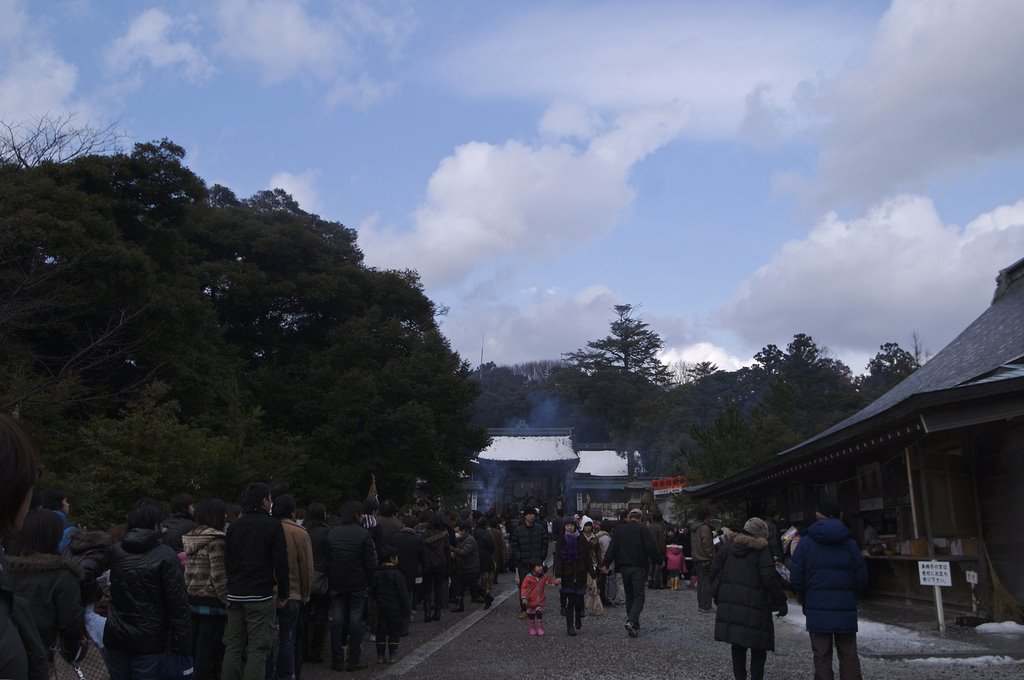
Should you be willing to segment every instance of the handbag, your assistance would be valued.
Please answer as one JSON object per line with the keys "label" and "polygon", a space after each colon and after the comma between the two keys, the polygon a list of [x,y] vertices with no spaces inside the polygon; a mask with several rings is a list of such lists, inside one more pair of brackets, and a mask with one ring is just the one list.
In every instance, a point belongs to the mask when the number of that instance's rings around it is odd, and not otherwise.
{"label": "handbag", "polygon": [[109,672],[100,652],[88,638],[82,640],[82,649],[77,662],[69,662],[63,657],[59,648],[53,649],[53,664],[57,680],[110,680]]}
{"label": "handbag", "polygon": [[329,582],[328,573],[314,570],[313,582],[311,588],[311,594],[316,595],[326,595],[329,591]]}

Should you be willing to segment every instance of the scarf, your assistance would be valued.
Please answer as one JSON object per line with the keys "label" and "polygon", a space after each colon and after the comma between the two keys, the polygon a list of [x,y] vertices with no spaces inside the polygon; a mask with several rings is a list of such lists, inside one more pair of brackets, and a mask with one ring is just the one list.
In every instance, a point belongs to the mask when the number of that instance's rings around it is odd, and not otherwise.
{"label": "scarf", "polygon": [[578,542],[579,534],[576,530],[570,533],[566,532],[564,535],[564,542],[560,553],[564,561],[569,562],[574,562],[578,556]]}

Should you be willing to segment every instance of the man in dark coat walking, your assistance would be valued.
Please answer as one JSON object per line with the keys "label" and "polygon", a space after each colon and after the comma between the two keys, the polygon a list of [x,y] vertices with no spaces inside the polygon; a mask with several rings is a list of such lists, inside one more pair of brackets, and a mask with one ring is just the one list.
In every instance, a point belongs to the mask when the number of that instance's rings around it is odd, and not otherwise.
{"label": "man in dark coat walking", "polygon": [[768,544],[768,528],[764,520],[754,517],[746,522],[742,532],[735,535],[720,548],[711,566],[710,575],[711,581],[720,580],[714,639],[732,644],[733,677],[742,680],[747,678],[746,665],[747,648],[751,651],[750,680],[763,680],[767,651],[774,651],[774,627],[771,616],[772,611],[778,611],[779,616],[787,615],[788,607]]}
{"label": "man in dark coat walking", "polygon": [[604,557],[603,571],[607,573],[608,568],[613,562],[617,571],[622,575],[628,619],[625,625],[629,637],[637,637],[640,625],[639,619],[645,603],[645,582],[650,565],[662,563],[663,555],[658,552],[654,538],[642,522],[642,513],[638,508],[630,511],[627,517],[628,521],[616,525],[608,550]]}
{"label": "man in dark coat walking", "polygon": [[361,660],[361,646],[364,630],[364,618],[367,608],[368,591],[377,567],[377,554],[371,534],[363,525],[363,505],[357,501],[348,501],[342,505],[339,512],[341,524],[331,528],[324,538],[325,549],[329,562],[329,587],[332,597],[331,622],[331,637],[332,671],[355,671],[366,668],[367,664]]}
{"label": "man in dark coat walking", "polygon": [[832,667],[833,645],[838,654],[841,680],[861,680],[861,674],[856,642],[858,597],[868,581],[866,563],[858,547],[841,518],[841,508],[834,501],[824,501],[819,505],[816,522],[810,526],[799,543],[790,563],[790,580],[803,607],[813,652],[815,680],[832,680],[834,676]]}

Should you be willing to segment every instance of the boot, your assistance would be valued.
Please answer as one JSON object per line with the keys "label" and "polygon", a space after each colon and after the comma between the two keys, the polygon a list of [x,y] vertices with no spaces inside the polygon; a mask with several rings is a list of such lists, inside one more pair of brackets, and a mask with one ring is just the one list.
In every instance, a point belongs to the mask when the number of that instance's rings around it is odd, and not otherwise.
{"label": "boot", "polygon": [[566,616],[567,628],[567,634],[570,636],[577,636],[577,631],[574,625],[572,613],[571,612]]}
{"label": "boot", "polygon": [[484,609],[489,609],[492,605],[495,598],[492,594],[488,592],[485,596],[484,601]]}
{"label": "boot", "polygon": [[434,619],[431,611],[431,607],[425,604],[424,604],[423,608],[424,616],[424,622],[426,623],[430,622]]}
{"label": "boot", "polygon": [[453,613],[460,613],[465,611],[464,603],[464,599],[465,598],[461,597],[456,599],[456,606],[452,607],[450,611]]}
{"label": "boot", "polygon": [[529,636],[537,636],[537,623],[535,618],[529,618]]}
{"label": "boot", "polygon": [[543,621],[539,616],[536,621],[537,636],[544,636],[545,634],[543,626]]}
{"label": "boot", "polygon": [[441,607],[442,606],[438,605],[434,607],[434,612],[432,618],[433,621],[441,621]]}
{"label": "boot", "polygon": [[575,613],[575,617],[574,625],[577,630],[582,628],[583,609],[581,606],[577,606]]}
{"label": "boot", "polygon": [[671,588],[674,592],[678,590],[678,584],[679,580],[678,577],[672,577],[671,580]]}

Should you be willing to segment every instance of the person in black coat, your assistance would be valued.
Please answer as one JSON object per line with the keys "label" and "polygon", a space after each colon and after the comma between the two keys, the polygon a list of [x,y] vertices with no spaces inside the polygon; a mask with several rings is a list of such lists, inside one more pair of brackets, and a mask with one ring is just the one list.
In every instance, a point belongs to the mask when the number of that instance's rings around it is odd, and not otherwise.
{"label": "person in black coat", "polygon": [[628,619],[625,625],[627,633],[630,637],[637,637],[640,625],[640,618],[645,602],[645,585],[648,569],[651,564],[660,564],[665,556],[658,551],[654,538],[648,529],[642,523],[642,512],[638,509],[632,509],[627,515],[628,521],[617,524],[613,533],[611,542],[603,559],[605,574],[610,565],[614,563],[616,571],[622,575]]}
{"label": "person in black coat", "polygon": [[473,535],[476,541],[479,555],[480,582],[485,592],[490,594],[491,581],[494,571],[494,556],[496,552],[496,546],[486,518],[480,518],[476,523]]}
{"label": "person in black coat", "polygon": [[[426,570],[426,556],[423,538],[413,527],[416,520],[410,517],[403,522],[403,528],[390,536],[389,544],[397,551],[398,556],[397,569],[405,579],[407,590],[412,598],[412,609],[414,610],[417,603],[416,586],[416,578],[422,576]],[[410,619],[406,617],[403,623],[402,632],[403,636],[408,634]]]}
{"label": "person in black coat", "polygon": [[[47,652],[37,632],[28,603],[13,592],[9,583],[6,554],[0,549],[0,678],[28,678],[32,680],[45,680],[48,676]],[[17,420],[5,413],[0,413],[0,538],[12,537],[19,533],[32,502],[32,488],[38,476],[39,468],[35,446]]]}
{"label": "person in black coat", "polygon": [[347,501],[340,508],[340,524],[331,528],[324,539],[329,562],[329,587],[332,594],[331,635],[332,670],[359,670],[367,666],[361,660],[361,645],[364,632],[364,620],[367,613],[368,592],[377,564],[377,551],[370,531],[363,527],[363,504],[357,501]]}
{"label": "person in black coat", "polygon": [[[394,664],[397,660],[398,649],[403,623],[408,623],[411,612],[411,598],[403,575],[399,570],[401,562],[398,552],[393,546],[387,545],[382,550],[383,563],[376,572],[371,592],[377,604],[378,615],[376,637],[377,663],[381,664],[387,661]],[[385,649],[389,657],[385,658]]]}
{"label": "person in black coat", "polygon": [[426,567],[423,584],[424,608],[424,622],[440,621],[441,610],[448,597],[449,584],[448,561],[452,546],[448,527],[440,513],[434,513],[428,521],[424,536],[424,544],[426,559]]}
{"label": "person in black coat", "polygon": [[787,614],[788,608],[779,577],[774,567],[774,560],[768,545],[768,528],[764,520],[754,517],[746,522],[742,532],[735,535],[720,547],[712,564],[710,574],[712,582],[719,581],[714,640],[731,643],[734,678],[743,680],[747,677],[746,666],[747,649],[750,650],[750,679],[757,680],[763,679],[767,651],[774,651],[774,626],[771,613],[777,610],[779,617]]}
{"label": "person in black coat", "polygon": [[128,531],[123,540],[111,547],[110,582],[110,603],[103,638],[106,661],[112,677],[158,677],[165,651],[181,656],[191,656],[190,612],[184,575],[175,551],[163,542],[160,527],[162,513],[156,500],[140,499],[128,514]]}
{"label": "person in black coat", "polygon": [[13,591],[29,603],[37,631],[43,644],[52,649],[56,645],[64,659],[70,662],[76,660],[80,654],[83,629],[83,613],[79,583],[81,572],[77,565],[57,553],[64,527],[59,517],[51,511],[39,508],[32,510],[27,515],[21,532],[8,545],[8,571]]}

